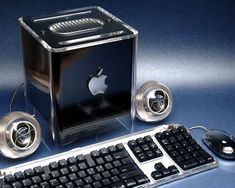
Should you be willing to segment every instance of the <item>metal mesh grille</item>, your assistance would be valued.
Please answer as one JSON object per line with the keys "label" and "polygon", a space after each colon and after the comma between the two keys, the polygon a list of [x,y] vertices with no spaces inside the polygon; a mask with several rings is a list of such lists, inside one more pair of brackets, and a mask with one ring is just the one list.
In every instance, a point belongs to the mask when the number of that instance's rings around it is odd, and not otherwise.
{"label": "metal mesh grille", "polygon": [[66,35],[71,35],[76,34],[89,32],[94,31],[101,29],[104,24],[104,23],[102,20],[93,18],[86,18],[82,19],[72,20],[61,22],[59,22],[51,25],[49,28],[52,32],[59,34]]}

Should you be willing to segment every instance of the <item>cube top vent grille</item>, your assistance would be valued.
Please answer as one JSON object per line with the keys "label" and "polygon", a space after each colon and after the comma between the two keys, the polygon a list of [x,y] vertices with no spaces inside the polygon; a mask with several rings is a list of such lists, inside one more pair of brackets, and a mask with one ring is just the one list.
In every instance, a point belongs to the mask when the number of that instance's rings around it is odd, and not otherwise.
{"label": "cube top vent grille", "polygon": [[102,20],[94,18],[83,18],[81,19],[71,20],[60,22],[55,23],[49,26],[49,29],[53,32],[57,34],[64,35],[72,35],[89,32],[96,31],[103,28],[104,23]]}

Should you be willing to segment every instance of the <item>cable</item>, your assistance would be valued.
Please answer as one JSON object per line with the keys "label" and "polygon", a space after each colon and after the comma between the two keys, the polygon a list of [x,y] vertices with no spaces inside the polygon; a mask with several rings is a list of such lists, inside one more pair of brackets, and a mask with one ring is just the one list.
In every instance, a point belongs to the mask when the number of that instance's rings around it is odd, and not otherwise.
{"label": "cable", "polygon": [[15,90],[11,98],[9,106],[9,111],[12,112],[12,107],[15,97],[19,90],[24,84],[25,83],[21,83]]}
{"label": "cable", "polygon": [[205,127],[200,125],[195,125],[197,126],[194,126],[188,129],[192,130],[195,129],[200,129],[206,132],[209,130]]}

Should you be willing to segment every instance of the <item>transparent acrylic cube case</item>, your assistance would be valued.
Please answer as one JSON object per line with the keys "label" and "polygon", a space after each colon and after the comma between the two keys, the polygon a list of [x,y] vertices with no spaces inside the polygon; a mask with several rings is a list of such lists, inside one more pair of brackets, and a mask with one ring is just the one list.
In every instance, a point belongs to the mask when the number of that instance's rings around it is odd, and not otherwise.
{"label": "transparent acrylic cube case", "polygon": [[[135,67],[137,44],[138,32],[130,26],[100,7],[88,7],[84,8],[60,12],[46,16],[24,17],[20,18],[19,21],[21,28],[25,74],[25,93],[27,104],[31,105],[37,109],[51,127],[53,139],[60,145],[64,145],[72,142],[82,137],[91,135],[101,131],[113,129],[116,125],[121,124],[117,118],[121,118],[126,116],[130,117],[131,111],[133,112],[133,105],[135,86]],[[132,126],[129,122],[127,126]]]}

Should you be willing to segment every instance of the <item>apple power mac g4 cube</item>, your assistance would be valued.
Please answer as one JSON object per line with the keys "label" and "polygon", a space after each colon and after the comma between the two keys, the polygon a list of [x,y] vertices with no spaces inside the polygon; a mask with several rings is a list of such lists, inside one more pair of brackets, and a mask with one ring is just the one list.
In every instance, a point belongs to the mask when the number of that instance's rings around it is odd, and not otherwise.
{"label": "apple power mac g4 cube", "polygon": [[25,94],[27,102],[38,110],[51,127],[53,139],[60,145],[65,145],[79,138],[96,133],[97,131],[110,128],[108,122],[119,117],[132,114],[135,82],[135,66],[138,32],[133,28],[100,7],[88,7],[84,8],[58,12],[47,16],[23,17],[19,19],[21,28],[25,74]]}

